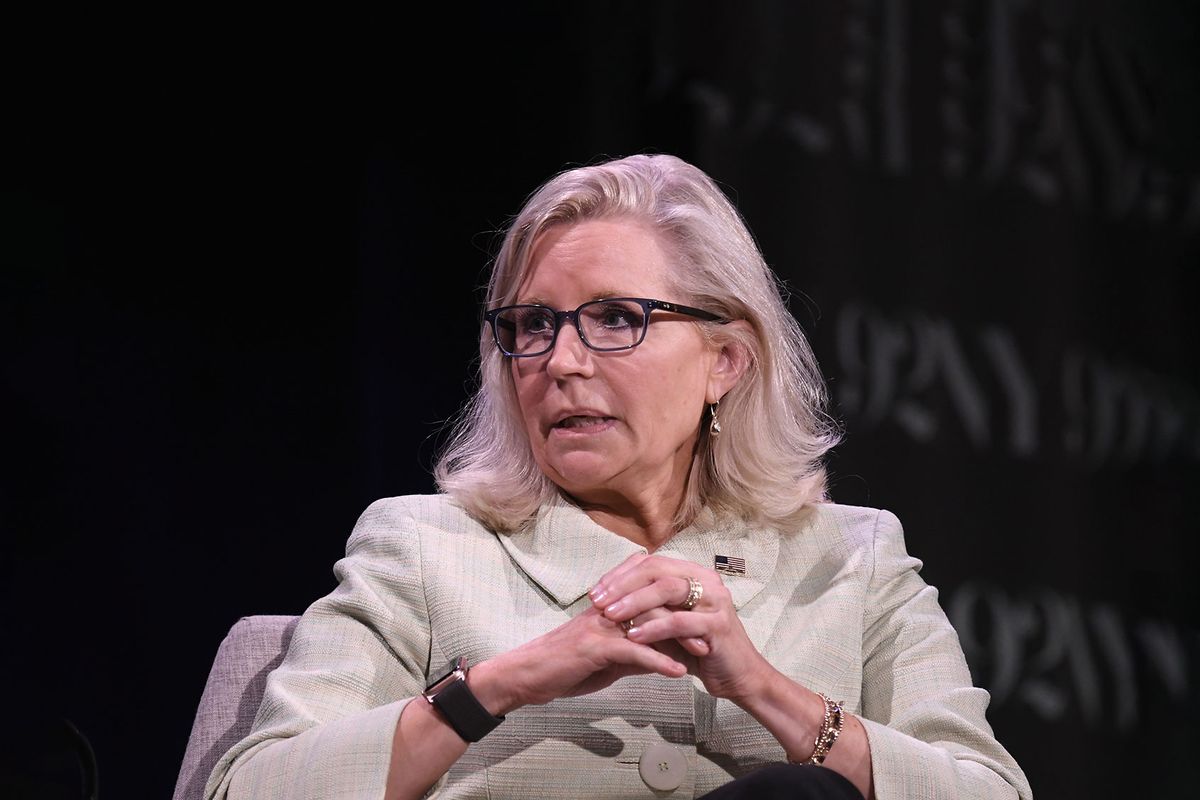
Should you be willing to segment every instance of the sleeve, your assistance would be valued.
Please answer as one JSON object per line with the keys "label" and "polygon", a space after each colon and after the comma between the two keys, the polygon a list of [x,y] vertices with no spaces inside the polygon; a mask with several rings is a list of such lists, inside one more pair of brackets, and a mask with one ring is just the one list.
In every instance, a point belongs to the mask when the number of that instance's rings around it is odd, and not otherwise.
{"label": "sleeve", "polygon": [[383,798],[394,732],[403,706],[423,689],[429,659],[430,631],[421,573],[420,545],[417,527],[402,500],[377,500],[362,513],[348,541],[345,556],[334,565],[337,588],[304,611],[283,662],[270,674],[251,733],[231,748],[218,762],[205,787],[205,799]]}
{"label": "sleeve", "polygon": [[1031,790],[1021,767],[996,739],[985,714],[991,696],[985,689],[974,687],[958,636],[939,604],[937,591],[918,576],[923,562],[907,554],[900,522],[891,512],[880,511],[875,524],[873,573],[867,591],[864,625],[862,721],[870,743],[875,797],[880,800],[904,797],[955,800],[978,798],[1016,798],[1031,800]]}

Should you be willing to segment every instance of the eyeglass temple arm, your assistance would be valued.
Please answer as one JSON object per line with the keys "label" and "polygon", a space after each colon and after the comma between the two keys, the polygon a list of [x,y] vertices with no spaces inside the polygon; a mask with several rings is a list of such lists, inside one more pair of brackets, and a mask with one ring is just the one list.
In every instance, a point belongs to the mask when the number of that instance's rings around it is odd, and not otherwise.
{"label": "eyeglass temple arm", "polygon": [[665,301],[654,301],[651,307],[670,312],[686,314],[710,321],[717,321],[722,319],[720,316],[704,310],[692,307]]}

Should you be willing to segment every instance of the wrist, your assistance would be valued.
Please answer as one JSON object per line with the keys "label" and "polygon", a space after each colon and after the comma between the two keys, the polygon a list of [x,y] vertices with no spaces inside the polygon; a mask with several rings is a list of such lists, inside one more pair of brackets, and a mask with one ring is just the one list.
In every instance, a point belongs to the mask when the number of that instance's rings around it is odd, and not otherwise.
{"label": "wrist", "polygon": [[816,739],[821,730],[825,712],[825,702],[820,695],[797,683],[781,673],[777,673],[763,684],[760,693],[737,704],[767,728],[783,746],[790,763],[803,763],[812,756]]}
{"label": "wrist", "polygon": [[795,684],[764,659],[760,659],[754,668],[744,671],[737,683],[730,691],[723,696],[749,713],[756,716],[756,710],[777,707],[781,698],[791,693]]}
{"label": "wrist", "polygon": [[822,692],[819,696],[823,704],[822,722],[814,741],[813,751],[810,757],[802,763],[823,765],[833,746],[839,739],[842,732],[846,717],[842,702],[833,700]]}
{"label": "wrist", "polygon": [[475,696],[488,712],[497,717],[502,717],[525,704],[517,700],[508,681],[505,680],[506,670],[493,658],[480,662],[470,669],[467,680],[468,685]]}
{"label": "wrist", "polygon": [[451,660],[445,672],[432,676],[423,693],[424,699],[439,711],[442,717],[465,742],[478,742],[504,721],[504,717],[490,712],[473,691],[469,680],[471,665],[464,655]]}

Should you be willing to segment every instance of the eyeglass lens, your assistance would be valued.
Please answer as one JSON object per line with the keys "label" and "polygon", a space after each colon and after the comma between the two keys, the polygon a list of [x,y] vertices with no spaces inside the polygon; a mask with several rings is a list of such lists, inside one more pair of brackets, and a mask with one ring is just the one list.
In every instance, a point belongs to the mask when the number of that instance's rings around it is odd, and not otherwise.
{"label": "eyeglass lens", "polygon": [[[627,349],[640,343],[644,334],[646,313],[641,304],[627,300],[603,300],[584,304],[577,311],[578,328],[585,343],[594,349],[605,350]],[[538,306],[517,306],[502,311],[496,318],[496,329],[502,348],[507,352],[519,355],[531,355],[549,351],[553,345],[558,318],[552,310]]]}

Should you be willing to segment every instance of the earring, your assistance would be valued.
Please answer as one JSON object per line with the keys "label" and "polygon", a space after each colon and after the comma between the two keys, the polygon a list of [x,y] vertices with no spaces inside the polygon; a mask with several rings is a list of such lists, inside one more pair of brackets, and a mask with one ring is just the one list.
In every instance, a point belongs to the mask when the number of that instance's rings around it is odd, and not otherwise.
{"label": "earring", "polygon": [[709,428],[710,436],[715,438],[721,434],[721,426],[717,414],[720,400],[710,404],[710,423]]}

